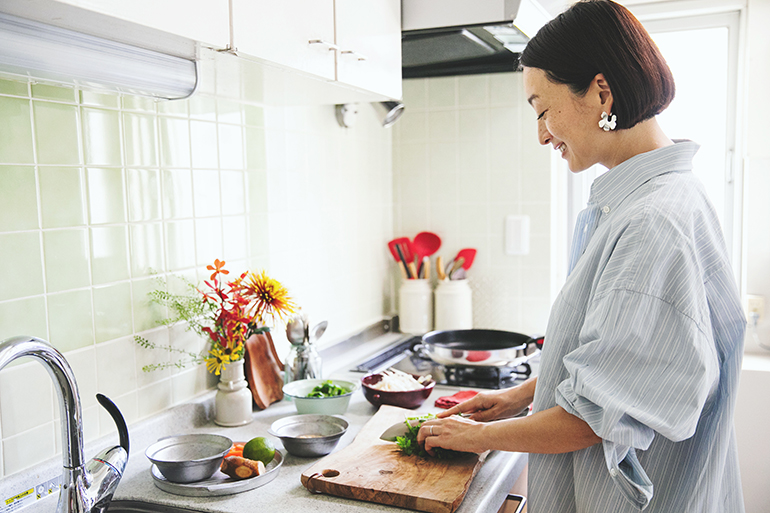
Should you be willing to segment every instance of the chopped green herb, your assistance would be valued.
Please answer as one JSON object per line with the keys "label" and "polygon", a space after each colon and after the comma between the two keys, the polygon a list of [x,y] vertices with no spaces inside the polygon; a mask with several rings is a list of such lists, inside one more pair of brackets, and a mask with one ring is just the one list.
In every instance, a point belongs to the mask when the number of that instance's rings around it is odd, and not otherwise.
{"label": "chopped green herb", "polygon": [[[436,447],[433,450],[433,455],[429,454],[422,445],[417,442],[417,435],[422,424],[426,421],[437,418],[434,414],[428,414],[418,417],[409,417],[404,421],[408,429],[407,435],[396,437],[396,442],[402,452],[409,456],[416,455],[424,458],[433,457],[440,459],[452,459],[467,453]],[[409,422],[415,420],[419,421],[417,425],[413,425]]]}
{"label": "chopped green herb", "polygon": [[323,383],[315,387],[306,397],[314,397],[318,398],[331,397],[343,395],[348,393],[351,391],[349,389],[335,385],[332,380],[328,380]]}

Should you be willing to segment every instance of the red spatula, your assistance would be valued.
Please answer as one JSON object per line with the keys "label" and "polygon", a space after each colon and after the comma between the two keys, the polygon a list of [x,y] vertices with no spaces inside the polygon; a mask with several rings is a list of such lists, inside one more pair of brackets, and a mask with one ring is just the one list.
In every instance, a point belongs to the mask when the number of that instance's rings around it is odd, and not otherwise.
{"label": "red spatula", "polygon": [[460,250],[455,258],[455,261],[459,260],[460,257],[464,258],[464,262],[462,266],[466,271],[470,268],[473,262],[477,252],[477,250],[473,248],[465,248]]}
{"label": "red spatula", "polygon": [[441,240],[439,236],[431,232],[421,232],[416,235],[412,244],[413,253],[418,257],[418,261],[422,261],[422,258],[426,256],[431,256],[441,247]]}
{"label": "red spatula", "polygon": [[424,257],[429,257],[435,253],[441,247],[441,240],[439,236],[431,232],[421,232],[416,235],[412,244],[412,248],[418,264],[418,275],[421,275]]}
{"label": "red spatula", "polygon": [[391,253],[394,259],[398,263],[402,262],[398,253],[397,246],[401,247],[402,252],[407,261],[410,261],[409,258],[411,255],[411,249],[409,252],[409,256],[407,256],[407,252],[405,248],[412,246],[409,238],[405,237],[401,237],[392,240],[388,242],[388,246]]}

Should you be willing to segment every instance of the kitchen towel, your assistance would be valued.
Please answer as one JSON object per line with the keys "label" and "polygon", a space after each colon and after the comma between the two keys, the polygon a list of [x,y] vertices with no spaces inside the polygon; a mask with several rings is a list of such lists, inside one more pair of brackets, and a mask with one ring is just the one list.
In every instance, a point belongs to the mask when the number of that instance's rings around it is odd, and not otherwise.
{"label": "kitchen towel", "polygon": [[440,397],[435,401],[434,406],[444,409],[448,409],[477,395],[478,391],[468,390],[458,392],[450,396],[446,396]]}

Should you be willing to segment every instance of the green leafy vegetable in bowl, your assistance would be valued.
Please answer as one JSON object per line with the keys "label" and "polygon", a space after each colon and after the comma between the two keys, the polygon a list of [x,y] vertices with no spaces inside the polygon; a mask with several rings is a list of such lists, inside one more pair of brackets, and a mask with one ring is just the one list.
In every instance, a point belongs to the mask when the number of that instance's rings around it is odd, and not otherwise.
{"label": "green leafy vegetable in bowl", "polygon": [[328,380],[317,386],[306,396],[309,397],[314,397],[319,398],[339,396],[349,393],[349,389],[335,385],[332,380]]}
{"label": "green leafy vegetable in bowl", "polygon": [[[453,459],[468,453],[446,449],[438,447],[433,448],[433,456],[425,450],[424,445],[417,442],[417,435],[422,424],[426,421],[437,418],[434,414],[427,414],[423,416],[409,417],[404,421],[408,429],[407,435],[396,437],[396,442],[401,451],[407,455],[416,455],[425,458],[430,457],[434,457],[438,459]],[[411,421],[418,421],[417,425],[412,425]]]}

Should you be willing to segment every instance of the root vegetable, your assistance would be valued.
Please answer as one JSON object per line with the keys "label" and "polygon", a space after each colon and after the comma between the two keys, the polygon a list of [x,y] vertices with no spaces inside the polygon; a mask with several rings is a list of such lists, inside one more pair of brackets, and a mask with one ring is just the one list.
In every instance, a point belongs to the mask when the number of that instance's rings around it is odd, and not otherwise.
{"label": "root vegetable", "polygon": [[227,475],[235,479],[245,479],[264,474],[265,472],[265,465],[260,461],[256,461],[237,456],[228,456],[223,461],[221,467],[221,471]]}

